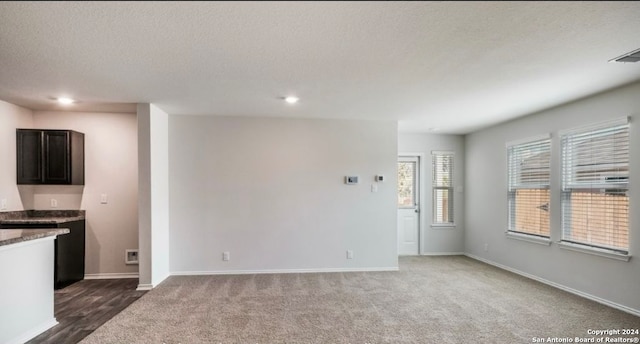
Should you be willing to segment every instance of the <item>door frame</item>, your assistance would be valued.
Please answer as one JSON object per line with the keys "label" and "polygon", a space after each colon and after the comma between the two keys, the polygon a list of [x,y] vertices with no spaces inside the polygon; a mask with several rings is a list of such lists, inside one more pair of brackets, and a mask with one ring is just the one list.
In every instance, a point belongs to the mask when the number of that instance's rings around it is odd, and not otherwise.
{"label": "door frame", "polygon": [[[425,205],[428,201],[425,197],[424,186],[426,178],[425,159],[426,154],[423,152],[398,152],[396,164],[396,175],[397,173],[397,163],[401,157],[417,157],[418,159],[418,180],[418,187],[417,194],[419,201],[418,212],[418,255],[424,255],[424,249],[423,245],[425,217],[424,215]],[[396,200],[396,214],[398,209]],[[397,197],[397,187],[396,189],[396,199]],[[396,234],[398,230],[396,227]]]}

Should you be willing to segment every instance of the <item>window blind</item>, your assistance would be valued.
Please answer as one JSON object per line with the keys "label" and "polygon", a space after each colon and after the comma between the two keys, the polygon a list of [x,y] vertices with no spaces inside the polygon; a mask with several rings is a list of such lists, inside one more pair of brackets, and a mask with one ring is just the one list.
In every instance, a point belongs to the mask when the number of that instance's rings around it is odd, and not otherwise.
{"label": "window blind", "polygon": [[433,198],[433,211],[432,222],[435,224],[454,224],[453,182],[454,156],[452,152],[432,152],[432,176]]}
{"label": "window blind", "polygon": [[543,138],[533,139],[529,141],[507,146],[508,164],[508,193],[509,215],[509,231],[524,233],[545,237],[550,237],[549,217],[550,195],[549,189],[550,181],[550,164],[551,142],[548,135]]}
{"label": "window blind", "polygon": [[562,239],[566,241],[628,253],[629,211],[628,185],[629,181],[629,126],[627,117],[623,119],[568,131],[562,134]]}

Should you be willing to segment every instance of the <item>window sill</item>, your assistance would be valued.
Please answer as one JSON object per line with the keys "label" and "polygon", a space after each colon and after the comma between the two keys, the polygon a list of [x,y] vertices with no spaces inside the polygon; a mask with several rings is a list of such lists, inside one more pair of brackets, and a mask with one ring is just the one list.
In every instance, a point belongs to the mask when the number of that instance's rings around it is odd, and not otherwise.
{"label": "window sill", "polygon": [[433,224],[432,222],[431,227],[434,229],[453,229],[457,226],[456,225],[455,223],[441,224]]}
{"label": "window sill", "polygon": [[546,246],[550,246],[551,242],[550,238],[546,238],[532,235],[528,235],[523,233],[517,233],[509,231],[508,231],[506,232],[505,233],[507,238],[512,239],[519,240]]}
{"label": "window sill", "polygon": [[612,259],[623,261],[629,261],[631,257],[630,255],[621,253],[611,250],[597,248],[589,246],[572,243],[561,241],[558,242],[559,247],[565,249],[578,252],[600,256]]}

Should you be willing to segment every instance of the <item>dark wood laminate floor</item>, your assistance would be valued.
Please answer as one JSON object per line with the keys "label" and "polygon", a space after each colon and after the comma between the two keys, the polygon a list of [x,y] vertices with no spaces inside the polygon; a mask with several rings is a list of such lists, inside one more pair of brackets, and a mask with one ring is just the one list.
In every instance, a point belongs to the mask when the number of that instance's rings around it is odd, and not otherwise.
{"label": "dark wood laminate floor", "polygon": [[107,280],[83,280],[55,292],[55,299],[54,313],[59,324],[29,341],[28,344],[73,344],[77,343],[143,295],[145,291],[136,291],[139,279],[111,279]]}

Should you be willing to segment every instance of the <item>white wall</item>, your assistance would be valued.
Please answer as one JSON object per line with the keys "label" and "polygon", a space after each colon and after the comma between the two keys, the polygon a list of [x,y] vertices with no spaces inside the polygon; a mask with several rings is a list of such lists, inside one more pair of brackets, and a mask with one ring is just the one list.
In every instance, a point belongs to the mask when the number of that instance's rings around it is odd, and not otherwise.
{"label": "white wall", "polygon": [[[624,87],[468,135],[466,139],[466,221],[465,248],[467,253],[578,291],[629,308],[640,314],[640,260],[635,257],[627,262],[561,249],[556,243],[561,237],[560,228],[561,214],[560,195],[560,147],[558,131],[595,122],[627,116],[631,117],[630,235],[630,254],[640,255],[640,187],[635,187],[640,181],[640,127],[637,123],[640,119],[640,82]],[[546,133],[552,133],[551,228],[553,245],[545,246],[506,238],[504,234],[507,228],[507,201],[506,142]],[[489,245],[488,250],[484,250],[485,243]]]}
{"label": "white wall", "polygon": [[148,289],[157,285],[169,275],[169,187],[168,172],[169,168],[168,129],[168,115],[153,104],[143,103],[137,105],[138,130],[139,202],[139,236],[140,250],[139,254],[140,268],[140,289]]}
{"label": "white wall", "polygon": [[[464,230],[465,226],[464,211],[464,167],[465,153],[463,136],[454,135],[414,134],[400,133],[398,139],[398,155],[416,155],[421,157],[421,192],[420,223],[421,253],[426,255],[437,254],[462,254],[464,250]],[[454,217],[455,227],[431,227],[432,222],[432,209],[433,205],[431,155],[431,151],[451,151],[455,153],[454,164],[454,186],[456,190],[454,194]]]}
{"label": "white wall", "polygon": [[[396,226],[396,187],[397,127],[395,122],[373,121],[274,119],[184,116],[169,116],[170,158],[170,240],[171,271],[175,273],[306,270],[310,271],[388,269],[397,269]],[[389,179],[380,185],[377,193],[370,192],[375,174],[383,174]],[[359,175],[359,185],[345,185],[343,179],[347,175]],[[230,251],[231,260],[223,263],[221,254]],[[354,259],[346,260],[346,250],[354,250]]]}
{"label": "white wall", "polygon": [[[86,209],[86,259],[85,272],[89,275],[122,274],[135,274],[138,270],[137,265],[125,265],[125,249],[138,249],[137,208],[137,127],[135,114],[117,113],[55,112],[35,111],[33,117],[33,127],[45,129],[70,129],[85,133],[85,186],[36,186],[20,187],[31,189],[33,196],[33,206],[29,209],[52,209],[50,199],[55,198],[58,202],[58,209]],[[101,204],[101,194],[107,194],[108,204]]]}
{"label": "white wall", "polygon": [[152,272],[152,284],[155,286],[169,276],[169,263],[170,259],[169,246],[169,221],[170,217],[169,204],[169,152],[168,123],[168,114],[164,112],[153,104],[149,105],[151,110],[150,119],[151,157],[152,221],[152,257],[153,261]]}
{"label": "white wall", "polygon": [[[31,128],[33,125],[33,114],[31,110],[23,108],[0,100],[0,201],[6,198],[7,204],[6,209],[0,209],[0,211],[18,211],[27,209],[23,205],[20,193],[16,183],[16,128]],[[29,194],[25,198],[30,199]]]}

